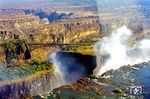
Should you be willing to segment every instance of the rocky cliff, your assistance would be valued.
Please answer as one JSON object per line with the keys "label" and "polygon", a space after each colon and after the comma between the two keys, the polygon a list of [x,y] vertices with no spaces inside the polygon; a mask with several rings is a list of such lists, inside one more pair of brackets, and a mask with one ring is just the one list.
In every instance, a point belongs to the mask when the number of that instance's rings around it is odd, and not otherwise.
{"label": "rocky cliff", "polygon": [[45,73],[47,74],[42,74],[38,76],[33,76],[33,75],[30,77],[25,78],[21,80],[13,81],[9,82],[11,81],[4,82],[6,83],[1,83],[0,86],[1,86],[0,89],[0,98],[3,99],[23,99],[30,98],[32,96],[39,94],[45,93],[51,90],[52,90],[57,87],[61,86],[61,82],[59,76],[49,73]]}

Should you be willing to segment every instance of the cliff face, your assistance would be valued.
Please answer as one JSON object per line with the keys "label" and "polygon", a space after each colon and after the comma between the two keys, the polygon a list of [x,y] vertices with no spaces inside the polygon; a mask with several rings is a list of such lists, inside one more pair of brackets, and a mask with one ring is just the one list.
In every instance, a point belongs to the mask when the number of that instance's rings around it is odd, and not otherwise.
{"label": "cliff face", "polygon": [[[37,95],[41,95],[51,91],[56,88],[60,87],[66,84],[71,83],[81,78],[82,77],[88,76],[92,74],[92,69],[93,71],[96,65],[95,57],[94,56],[84,55],[77,53],[67,53],[59,52],[56,57],[61,64],[60,67],[59,67],[62,73],[56,70],[54,73],[50,73],[50,71],[44,72],[40,71],[42,72],[39,74],[34,74],[30,76],[27,76],[21,79],[21,78],[16,80],[6,81],[8,80],[2,81],[0,83],[0,99],[26,99],[27,97],[31,97]],[[68,63],[68,61],[73,63],[72,64]],[[65,69],[66,67],[65,73],[63,69],[61,68]]]}
{"label": "cliff face", "polygon": [[11,18],[5,17],[7,18],[0,18],[0,39],[3,43],[4,40],[16,39],[16,36],[18,36],[22,38],[26,37],[26,35],[31,33],[31,32],[39,27],[41,23],[40,24],[40,19],[37,17],[30,15],[17,15],[14,17],[12,16]]}
{"label": "cliff face", "polygon": [[48,73],[46,74],[44,74],[37,77],[31,78],[33,79],[27,78],[23,80],[21,80],[17,82],[17,81],[10,83],[5,83],[5,85],[2,85],[1,83],[0,92],[0,98],[3,99],[27,99],[25,98],[29,97],[39,94],[39,95],[47,92],[53,90],[53,89],[61,86],[62,84],[60,80],[61,80],[59,75],[56,75]]}
{"label": "cliff face", "polygon": [[31,42],[53,42],[65,42],[63,43],[77,42],[86,37],[92,34],[96,34],[99,32],[100,28],[99,24],[98,19],[80,18],[82,19],[72,19],[72,22],[70,19],[66,20],[63,20],[55,22],[49,24],[48,19],[44,18],[45,19],[41,19],[35,16],[31,15],[19,15],[14,17],[9,18],[5,18],[1,19],[0,17],[0,39],[1,41],[5,41],[11,39],[18,39],[16,38],[26,39]]}
{"label": "cliff face", "polygon": [[38,28],[40,25],[40,19],[38,17],[30,15],[26,15],[24,16],[19,19],[20,18],[16,19],[16,22],[14,24],[14,28],[19,31],[21,31],[25,33],[29,32],[29,33],[33,30]]}
{"label": "cliff face", "polygon": [[96,35],[99,34],[100,30],[100,26],[98,20],[94,19],[90,19],[86,18],[84,19],[72,19],[72,21],[68,19],[69,20],[63,20],[56,22],[54,22],[48,25],[42,27],[35,31],[34,30],[33,37],[33,41],[36,42],[45,42],[43,43],[50,42],[54,42],[71,43],[75,43],[80,41],[88,36],[92,35]]}
{"label": "cliff face", "polygon": [[35,16],[31,14],[26,14],[21,10],[6,9],[1,11],[0,12],[0,40],[5,41],[3,40],[15,39],[17,34],[17,36],[21,37],[19,38],[27,38],[31,33],[32,35],[32,32],[41,26],[49,24],[49,22],[47,18],[40,19],[38,16]]}
{"label": "cliff face", "polygon": [[[60,12],[59,14],[55,12],[51,13],[52,15],[49,16],[46,12],[44,12],[41,10],[23,10],[15,9],[17,10],[9,9],[0,10],[0,41],[4,42],[5,41],[12,39],[16,39],[20,38],[22,39],[26,39],[30,42],[45,42],[43,43],[50,42],[62,42],[66,43],[77,42],[89,35],[98,33],[100,29],[99,18],[97,17],[91,17],[71,18],[73,19],[67,18],[63,19],[63,17],[67,16],[69,17],[73,14],[69,14],[67,15]],[[49,22],[51,20],[55,20],[55,18],[58,18],[60,20]],[[49,18],[50,16],[50,20]]]}

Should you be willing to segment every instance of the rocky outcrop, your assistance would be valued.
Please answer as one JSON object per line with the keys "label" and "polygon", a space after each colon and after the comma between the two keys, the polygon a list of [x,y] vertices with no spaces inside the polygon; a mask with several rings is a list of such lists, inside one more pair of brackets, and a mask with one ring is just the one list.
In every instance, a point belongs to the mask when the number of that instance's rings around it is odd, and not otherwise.
{"label": "rocky outcrop", "polygon": [[52,90],[55,88],[59,87],[64,84],[61,84],[61,82],[62,82],[60,77],[58,76],[60,75],[56,75],[50,73],[44,74],[43,74],[39,76],[28,77],[22,80],[14,81],[13,81],[9,83],[5,82],[3,86],[2,81],[0,85],[1,85],[0,90],[0,98],[3,99],[25,99],[35,95],[42,94]]}
{"label": "rocky outcrop", "polygon": [[52,23],[43,27],[42,27],[34,32],[33,35],[33,39],[34,37],[33,41],[36,42],[45,42],[43,43],[50,42],[55,42],[70,43],[74,43],[78,42],[83,39],[87,37],[88,36],[92,35],[96,35],[99,34],[100,30],[100,26],[98,20],[90,18],[83,18],[79,19],[73,19],[63,20],[55,22]]}
{"label": "rocky outcrop", "polygon": [[[79,99],[84,97],[86,99],[94,98],[95,99],[104,99],[104,98],[108,99],[112,98],[113,99],[120,98],[131,99],[149,99],[150,95],[149,94],[150,89],[149,88],[149,81],[150,83],[149,77],[150,71],[149,73],[150,67],[150,62],[143,62],[145,63],[138,64],[132,65],[134,66],[129,65],[127,66],[123,66],[117,70],[115,70],[109,71],[102,75],[103,76],[95,77],[96,76],[85,77],[78,80],[74,83],[69,85],[67,85],[54,89],[53,92],[49,92],[49,93],[45,95],[45,98],[61,98],[59,97],[66,99],[71,98],[75,99]],[[135,90],[131,88],[135,86],[138,87],[139,91],[141,91],[140,87],[141,89],[142,87],[142,93],[138,93],[138,95],[132,92],[133,91]]]}
{"label": "rocky outcrop", "polygon": [[36,30],[41,25],[43,25],[48,24],[46,19],[44,19],[40,20],[40,18],[36,16],[34,16],[30,14],[26,15],[23,11],[15,9],[14,10],[12,9],[2,9],[4,10],[0,10],[0,40],[2,41],[11,39],[15,39],[15,35],[19,35],[21,38],[25,38],[27,34],[30,34],[34,31],[32,30]]}

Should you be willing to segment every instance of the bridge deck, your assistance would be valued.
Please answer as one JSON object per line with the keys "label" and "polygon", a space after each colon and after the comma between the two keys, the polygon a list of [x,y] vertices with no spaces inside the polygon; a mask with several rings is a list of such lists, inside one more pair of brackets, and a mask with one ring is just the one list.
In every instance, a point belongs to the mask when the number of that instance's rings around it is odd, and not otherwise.
{"label": "bridge deck", "polygon": [[75,46],[80,45],[82,46],[91,45],[87,43],[27,43],[27,45],[40,45],[49,46],[53,46],[57,45],[55,46],[67,45],[71,45]]}

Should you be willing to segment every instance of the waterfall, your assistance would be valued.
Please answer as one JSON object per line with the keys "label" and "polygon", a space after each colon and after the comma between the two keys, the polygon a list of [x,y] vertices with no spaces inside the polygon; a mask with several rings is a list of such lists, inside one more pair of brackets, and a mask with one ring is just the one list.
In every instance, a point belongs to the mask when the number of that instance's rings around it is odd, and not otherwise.
{"label": "waterfall", "polygon": [[107,71],[112,70],[118,69],[122,66],[127,65],[132,65],[140,63],[149,61],[150,59],[150,48],[149,43],[150,45],[150,40],[148,39],[144,39],[135,41],[135,42],[136,43],[131,46],[129,46],[129,39],[133,37],[133,32],[128,27],[124,25],[111,33],[110,36],[105,37],[100,40],[94,45],[94,49],[97,57],[97,67],[95,70],[95,75],[100,75]]}

